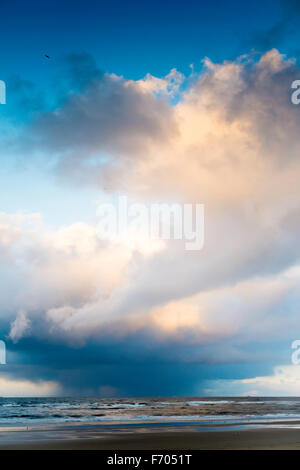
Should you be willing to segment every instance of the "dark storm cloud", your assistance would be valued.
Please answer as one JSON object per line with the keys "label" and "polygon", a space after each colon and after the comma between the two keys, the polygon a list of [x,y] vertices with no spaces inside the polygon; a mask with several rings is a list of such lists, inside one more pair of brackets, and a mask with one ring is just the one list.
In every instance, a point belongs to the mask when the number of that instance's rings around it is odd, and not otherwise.
{"label": "dark storm cloud", "polygon": [[[230,362],[226,365],[218,364],[206,364],[200,361],[190,362],[178,362],[176,356],[176,349],[178,345],[170,344],[168,354],[175,356],[172,361],[170,356],[167,361],[161,354],[162,350],[155,352],[155,345],[149,343],[142,346],[142,340],[138,341],[127,340],[121,341],[111,341],[107,340],[102,343],[92,343],[80,348],[72,348],[62,344],[42,342],[34,339],[21,340],[16,346],[7,342],[8,354],[8,364],[1,370],[16,380],[25,379],[35,382],[41,380],[58,382],[62,387],[63,395],[72,395],[95,396],[103,394],[103,387],[114,389],[119,396],[183,395],[190,396],[203,393],[202,387],[205,380],[218,377],[220,379],[250,377],[254,369],[250,364]],[[264,373],[269,372],[270,366],[270,360],[268,366],[255,364],[255,373],[259,372]],[[148,358],[144,358],[146,349],[153,351]]]}
{"label": "dark storm cloud", "polygon": [[23,338],[16,345],[9,340],[6,324],[2,319],[0,331],[0,337],[7,341],[7,365],[2,367],[1,372],[14,380],[29,380],[35,384],[42,380],[59,383],[62,395],[96,396],[106,394],[105,390],[113,390],[120,396],[182,395],[189,396],[202,394],[205,381],[214,378],[222,379],[231,378],[242,379],[258,373],[265,374],[269,373],[271,366],[282,359],[282,344],[267,341],[253,344],[242,343],[232,346],[232,338],[224,339],[221,343],[215,342],[204,344],[189,342],[186,336],[177,340],[170,338],[162,341],[145,331],[140,332],[123,337],[116,337],[105,333],[100,337],[91,339],[87,344],[79,344],[70,340],[66,344],[62,338],[48,337],[39,326],[40,337]]}

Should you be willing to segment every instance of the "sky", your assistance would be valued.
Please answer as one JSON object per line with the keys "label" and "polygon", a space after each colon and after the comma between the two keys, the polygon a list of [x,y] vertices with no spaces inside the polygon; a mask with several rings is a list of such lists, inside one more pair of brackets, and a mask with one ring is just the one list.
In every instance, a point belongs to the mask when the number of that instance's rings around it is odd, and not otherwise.
{"label": "sky", "polygon": [[[6,104],[0,104],[0,336],[7,344],[7,365],[0,365],[0,396],[167,396],[300,395],[300,368],[292,363],[292,342],[300,338],[299,181],[300,174],[299,143],[300,108],[291,103],[291,83],[299,78],[300,6],[296,0],[224,1],[116,1],[86,0],[38,1],[0,0],[0,79],[6,82]],[[121,239],[107,240],[99,238],[97,209],[100,203],[117,202],[119,195],[144,205],[159,202],[205,204],[205,241],[202,251],[187,251],[182,240]]]}

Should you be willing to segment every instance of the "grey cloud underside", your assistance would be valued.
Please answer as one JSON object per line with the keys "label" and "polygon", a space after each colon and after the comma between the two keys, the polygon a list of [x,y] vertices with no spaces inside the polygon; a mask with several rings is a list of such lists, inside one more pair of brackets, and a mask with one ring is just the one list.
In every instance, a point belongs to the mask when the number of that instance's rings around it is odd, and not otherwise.
{"label": "grey cloud underside", "polygon": [[[236,352],[228,365],[217,362],[195,359],[191,361],[188,357],[193,350],[189,351],[187,347],[179,344],[157,345],[156,352],[151,338],[141,337],[119,341],[104,340],[100,343],[92,342],[82,348],[72,348],[63,344],[53,344],[33,339],[22,340],[16,345],[9,343],[7,356],[8,362],[4,372],[6,377],[12,377],[16,380],[26,379],[35,382],[42,380],[59,382],[62,388],[61,392],[65,395],[78,395],[89,396],[98,395],[102,387],[109,386],[117,390],[117,394],[123,396],[179,395],[192,396],[200,395],[203,391],[204,384],[207,379],[217,376],[222,379],[231,378],[242,379],[258,373],[265,374],[271,372],[270,361],[267,367],[263,363],[247,364],[247,350]],[[179,363],[176,351],[180,348],[186,349],[187,361]],[[275,353],[271,360],[272,365],[278,357]],[[212,357],[213,348],[206,352]],[[273,350],[276,350],[276,344],[272,344]],[[238,352],[240,360],[236,361]],[[244,354],[244,361],[240,361]],[[216,343],[214,349],[219,347]],[[230,345],[226,347],[231,350]]]}

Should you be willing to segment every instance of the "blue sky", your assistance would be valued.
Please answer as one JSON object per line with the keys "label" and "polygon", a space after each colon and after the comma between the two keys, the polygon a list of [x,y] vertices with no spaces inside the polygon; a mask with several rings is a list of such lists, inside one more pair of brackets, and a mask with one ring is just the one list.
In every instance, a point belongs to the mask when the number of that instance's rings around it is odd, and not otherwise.
{"label": "blue sky", "polygon": [[[141,2],[75,1],[11,1],[0,1],[0,15],[3,20],[0,33],[0,77],[7,85],[7,105],[0,105],[0,338],[7,340],[8,364],[0,368],[0,395],[25,394],[34,386],[37,394],[48,390],[49,394],[100,395],[110,390],[113,395],[277,395],[300,394],[300,377],[297,367],[291,365],[291,342],[297,338],[300,272],[298,241],[299,237],[299,111],[289,100],[290,84],[300,76],[298,65],[300,8],[297,1],[188,1]],[[205,203],[205,249],[190,254],[178,243],[155,244],[145,238],[139,246],[101,241],[96,232],[98,203],[116,199],[121,194],[138,202],[171,201]]]}
{"label": "blue sky", "polygon": [[141,78],[147,73],[160,76],[166,75],[171,68],[176,67],[186,74],[191,63],[198,67],[201,59],[206,56],[216,61],[235,58],[238,54],[248,52],[248,45],[255,35],[272,27],[275,22],[281,19],[280,1],[248,2],[246,6],[241,1],[215,2],[204,2],[188,1],[183,4],[167,0],[163,2],[155,1],[150,2],[89,0],[84,3],[68,0],[40,3],[33,1],[23,2],[14,0],[10,2],[1,1],[1,16],[5,18],[1,30],[1,68],[6,78],[12,72],[43,83],[53,65],[42,60],[43,53],[47,53],[57,60],[72,52],[87,51],[94,56],[101,69],[134,79]]}

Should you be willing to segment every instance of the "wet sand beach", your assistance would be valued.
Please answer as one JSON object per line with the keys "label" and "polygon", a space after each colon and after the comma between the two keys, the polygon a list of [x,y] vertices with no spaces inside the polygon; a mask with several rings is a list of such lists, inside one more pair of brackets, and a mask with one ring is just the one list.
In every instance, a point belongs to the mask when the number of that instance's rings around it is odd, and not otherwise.
{"label": "wet sand beach", "polygon": [[84,426],[86,425],[56,427],[51,429],[17,430],[1,432],[0,441],[0,450],[27,450],[116,450],[212,450],[253,449],[267,450],[284,449],[288,450],[295,449],[300,449],[300,422],[292,425],[282,423],[272,426],[266,425],[252,428],[240,426],[207,428],[205,429],[194,426],[162,427],[156,426],[149,428],[141,426],[133,428],[123,425],[114,428],[102,426]]}

